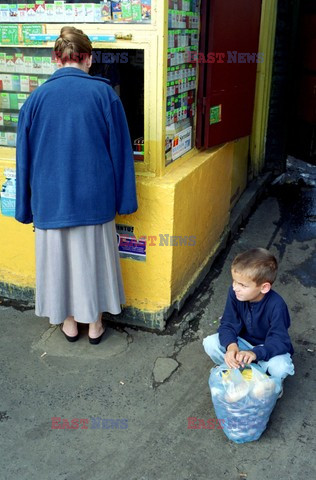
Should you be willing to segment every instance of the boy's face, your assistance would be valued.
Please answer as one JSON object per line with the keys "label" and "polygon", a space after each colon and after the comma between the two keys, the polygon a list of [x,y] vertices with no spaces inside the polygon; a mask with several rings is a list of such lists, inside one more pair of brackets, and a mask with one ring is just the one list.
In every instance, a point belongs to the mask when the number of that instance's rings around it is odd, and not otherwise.
{"label": "boy's face", "polygon": [[271,288],[271,284],[267,282],[257,286],[257,284],[246,276],[233,270],[232,271],[232,277],[233,281],[232,285],[237,299],[240,301],[259,302],[264,296]]}

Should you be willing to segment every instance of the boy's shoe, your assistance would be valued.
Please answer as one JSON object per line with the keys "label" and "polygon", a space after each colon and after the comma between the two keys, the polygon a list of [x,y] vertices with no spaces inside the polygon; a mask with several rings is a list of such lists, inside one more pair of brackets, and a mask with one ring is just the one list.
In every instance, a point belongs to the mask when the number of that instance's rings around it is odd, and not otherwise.
{"label": "boy's shoe", "polygon": [[279,394],[277,400],[281,398],[283,395],[283,386],[281,386],[281,389]]}
{"label": "boy's shoe", "polygon": [[281,398],[283,395],[283,387],[284,379],[285,378],[281,379],[281,389],[278,396],[277,400]]}

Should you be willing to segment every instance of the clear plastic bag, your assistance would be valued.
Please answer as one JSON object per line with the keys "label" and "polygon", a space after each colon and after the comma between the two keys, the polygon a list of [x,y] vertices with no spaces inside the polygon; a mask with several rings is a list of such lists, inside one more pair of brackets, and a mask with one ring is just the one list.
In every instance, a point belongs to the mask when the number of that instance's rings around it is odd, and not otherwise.
{"label": "clear plastic bag", "polygon": [[259,439],[261,435],[266,428],[270,416],[281,390],[281,379],[266,375],[259,365],[253,364],[249,365],[243,369],[229,369],[226,364],[212,368],[209,380],[209,384],[213,403],[216,415],[220,422],[225,433],[229,439],[237,443],[241,443],[253,441]]}

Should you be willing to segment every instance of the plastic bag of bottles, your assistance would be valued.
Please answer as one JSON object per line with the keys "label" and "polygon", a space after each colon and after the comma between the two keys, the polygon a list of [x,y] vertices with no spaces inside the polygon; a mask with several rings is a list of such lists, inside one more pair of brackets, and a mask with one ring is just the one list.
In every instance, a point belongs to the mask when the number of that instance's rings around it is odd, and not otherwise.
{"label": "plastic bag of bottles", "polygon": [[229,369],[226,364],[212,368],[209,380],[211,395],[216,415],[220,422],[225,433],[229,439],[237,443],[243,443],[258,440],[266,428],[269,418],[277,400],[282,387],[281,383],[281,379],[269,376],[256,364],[247,365],[244,369]]}

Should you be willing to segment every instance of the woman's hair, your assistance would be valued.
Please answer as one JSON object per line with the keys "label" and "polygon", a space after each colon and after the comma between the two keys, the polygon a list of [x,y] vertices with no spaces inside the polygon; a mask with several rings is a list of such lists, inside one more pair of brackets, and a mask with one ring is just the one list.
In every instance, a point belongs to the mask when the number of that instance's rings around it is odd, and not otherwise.
{"label": "woman's hair", "polygon": [[232,263],[231,270],[240,274],[244,275],[254,282],[259,286],[263,283],[268,282],[272,285],[275,280],[277,273],[278,266],[276,258],[267,250],[263,248],[254,248],[236,256]]}
{"label": "woman's hair", "polygon": [[55,42],[54,50],[55,58],[60,60],[62,64],[69,62],[75,62],[79,63],[81,62],[91,55],[92,49],[92,44],[88,36],[81,30],[74,27],[68,26],[64,26],[61,30],[60,35]]}

